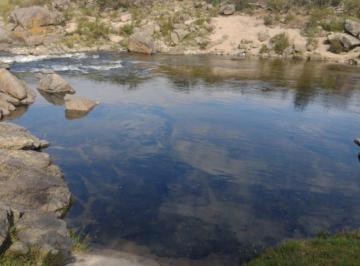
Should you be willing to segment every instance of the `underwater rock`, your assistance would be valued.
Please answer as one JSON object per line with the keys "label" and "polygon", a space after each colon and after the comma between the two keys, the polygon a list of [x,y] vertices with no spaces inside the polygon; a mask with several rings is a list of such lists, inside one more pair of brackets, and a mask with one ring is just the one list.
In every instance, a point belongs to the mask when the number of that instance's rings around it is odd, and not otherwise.
{"label": "underwater rock", "polygon": [[356,138],[354,141],[354,143],[358,145],[359,147],[360,145],[360,138]]}

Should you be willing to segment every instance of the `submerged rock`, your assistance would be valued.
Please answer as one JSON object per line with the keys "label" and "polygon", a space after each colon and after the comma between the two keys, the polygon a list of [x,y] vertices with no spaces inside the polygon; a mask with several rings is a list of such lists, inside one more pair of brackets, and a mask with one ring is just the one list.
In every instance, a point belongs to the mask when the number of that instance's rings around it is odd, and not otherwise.
{"label": "submerged rock", "polygon": [[358,145],[359,147],[360,145],[360,138],[356,138],[354,141],[354,143]]}
{"label": "submerged rock", "polygon": [[73,94],[76,92],[75,91],[70,84],[59,75],[55,73],[43,73],[41,77],[40,82],[39,80],[38,90],[49,94]]}

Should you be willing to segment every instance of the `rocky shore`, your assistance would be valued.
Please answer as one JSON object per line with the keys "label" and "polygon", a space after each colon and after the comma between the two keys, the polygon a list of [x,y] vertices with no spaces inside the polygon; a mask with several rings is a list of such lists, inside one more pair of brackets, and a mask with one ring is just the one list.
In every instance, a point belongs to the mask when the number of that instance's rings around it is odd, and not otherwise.
{"label": "rocky shore", "polygon": [[276,12],[264,6],[264,1],[252,1],[251,9],[238,10],[235,4],[225,4],[216,5],[208,2],[191,0],[176,1],[166,4],[162,0],[146,1],[134,1],[130,7],[111,8],[101,7],[97,1],[87,0],[70,1],[66,0],[56,0],[49,4],[40,5],[10,6],[3,20],[0,20],[0,51],[16,54],[26,54],[43,55],[90,51],[126,51],[145,54],[163,53],[170,54],[206,54],[229,55],[237,58],[250,57],[314,60],[323,60],[360,65],[360,38],[359,34],[360,22],[357,18],[351,18],[339,8],[332,7],[316,10]]}
{"label": "rocky shore", "polygon": [[29,133],[26,129],[10,123],[0,123],[0,252],[0,256],[24,256],[35,250],[52,265],[64,265],[66,260],[70,258],[72,247],[72,241],[65,222],[61,218],[66,214],[71,202],[71,195],[59,167],[53,164],[49,155],[40,151],[48,146],[48,142],[41,140]]}
{"label": "rocky shore", "polygon": [[[16,258],[12,265],[22,265],[22,258],[30,265],[38,265],[33,259],[38,259],[51,265],[65,265],[72,257],[72,252],[74,244],[66,224],[62,219],[71,205],[71,195],[62,173],[58,166],[54,165],[49,155],[41,151],[49,146],[48,142],[37,138],[24,128],[10,123],[0,122],[0,264],[7,263],[8,258]],[[15,113],[31,104],[35,101],[36,95],[25,83],[9,71],[9,66],[4,64],[0,66],[0,121],[9,118]],[[39,92],[45,93],[50,97],[62,98],[67,116],[69,111],[77,118],[84,116],[95,107],[97,103],[83,97],[68,95],[77,93],[69,83],[56,73],[48,71],[39,74],[39,83],[38,88]]]}

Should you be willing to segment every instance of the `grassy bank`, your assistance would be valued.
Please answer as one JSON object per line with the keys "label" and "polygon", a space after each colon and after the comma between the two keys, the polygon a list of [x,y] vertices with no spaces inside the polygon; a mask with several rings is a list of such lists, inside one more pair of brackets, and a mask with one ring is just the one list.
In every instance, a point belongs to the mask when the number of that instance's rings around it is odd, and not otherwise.
{"label": "grassy bank", "polygon": [[360,230],[351,232],[343,232],[330,236],[324,235],[308,240],[301,240],[285,242],[277,247],[271,248],[265,251],[256,258],[248,263],[247,266],[318,266],[342,265],[353,266],[360,265]]}

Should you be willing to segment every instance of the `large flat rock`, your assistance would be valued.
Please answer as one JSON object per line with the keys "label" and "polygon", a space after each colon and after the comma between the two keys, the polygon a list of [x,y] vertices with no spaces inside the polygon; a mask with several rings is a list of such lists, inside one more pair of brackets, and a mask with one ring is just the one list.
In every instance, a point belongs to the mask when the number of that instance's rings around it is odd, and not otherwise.
{"label": "large flat rock", "polygon": [[49,145],[47,141],[41,140],[33,135],[26,129],[22,127],[13,124],[7,123],[0,123],[0,149],[23,150],[36,150],[47,147]]}
{"label": "large flat rock", "polygon": [[1,202],[11,207],[15,204],[24,208],[40,210],[46,212],[50,212],[55,213],[59,217],[64,215],[70,203],[71,195],[67,186],[63,179],[63,175],[59,168],[51,163],[50,156],[44,153],[34,151],[12,150],[0,150],[0,198]]}

